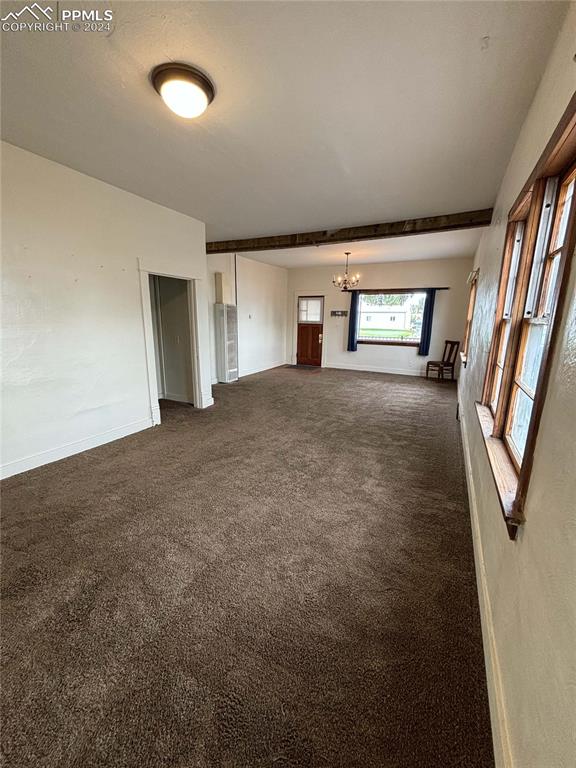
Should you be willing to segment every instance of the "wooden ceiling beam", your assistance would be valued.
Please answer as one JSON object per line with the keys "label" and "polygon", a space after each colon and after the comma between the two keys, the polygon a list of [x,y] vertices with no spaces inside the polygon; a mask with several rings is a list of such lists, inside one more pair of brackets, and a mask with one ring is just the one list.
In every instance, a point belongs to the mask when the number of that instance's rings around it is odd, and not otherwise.
{"label": "wooden ceiling beam", "polygon": [[319,231],[231,240],[207,242],[207,254],[245,252],[313,246],[377,239],[450,231],[488,226],[491,221],[493,209],[485,209],[416,219]]}

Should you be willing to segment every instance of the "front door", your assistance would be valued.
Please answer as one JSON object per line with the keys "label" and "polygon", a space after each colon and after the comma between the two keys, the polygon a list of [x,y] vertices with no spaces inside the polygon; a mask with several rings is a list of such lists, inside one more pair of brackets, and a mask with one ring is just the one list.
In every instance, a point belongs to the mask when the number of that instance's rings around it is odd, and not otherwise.
{"label": "front door", "polygon": [[323,296],[300,296],[298,300],[298,323],[297,346],[297,365],[320,366],[322,357],[323,325]]}

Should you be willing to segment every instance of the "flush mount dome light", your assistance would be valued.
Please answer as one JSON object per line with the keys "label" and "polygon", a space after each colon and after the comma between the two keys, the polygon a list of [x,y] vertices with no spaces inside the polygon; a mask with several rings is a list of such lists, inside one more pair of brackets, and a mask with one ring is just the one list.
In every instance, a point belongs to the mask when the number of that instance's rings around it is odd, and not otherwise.
{"label": "flush mount dome light", "polygon": [[206,75],[190,65],[179,63],[166,63],[157,66],[151,71],[150,79],[155,89],[169,108],[178,115],[188,119],[197,117],[203,113],[214,98],[215,92],[214,87]]}

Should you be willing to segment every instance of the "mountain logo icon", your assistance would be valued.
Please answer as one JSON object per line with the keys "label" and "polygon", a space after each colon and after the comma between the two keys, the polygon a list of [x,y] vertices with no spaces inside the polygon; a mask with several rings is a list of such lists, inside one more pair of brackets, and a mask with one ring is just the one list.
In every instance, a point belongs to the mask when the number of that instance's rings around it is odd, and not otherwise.
{"label": "mountain logo icon", "polygon": [[52,15],[53,9],[49,7],[44,8],[35,2],[31,5],[27,5],[17,12],[10,12],[0,19],[1,22],[10,21],[10,20],[17,21],[23,14],[28,14],[38,21],[52,20]]}

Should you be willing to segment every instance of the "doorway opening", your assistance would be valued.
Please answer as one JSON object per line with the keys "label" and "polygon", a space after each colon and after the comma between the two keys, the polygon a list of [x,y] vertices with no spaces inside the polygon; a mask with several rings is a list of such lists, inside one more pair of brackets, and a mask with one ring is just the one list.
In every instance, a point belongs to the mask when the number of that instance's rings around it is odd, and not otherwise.
{"label": "doorway opening", "polygon": [[298,296],[297,322],[297,365],[320,367],[322,362],[323,326],[324,296]]}
{"label": "doorway opening", "polygon": [[158,395],[158,401],[172,401],[182,403],[194,404],[194,380],[189,290],[189,280],[150,274],[149,278],[155,365]]}

